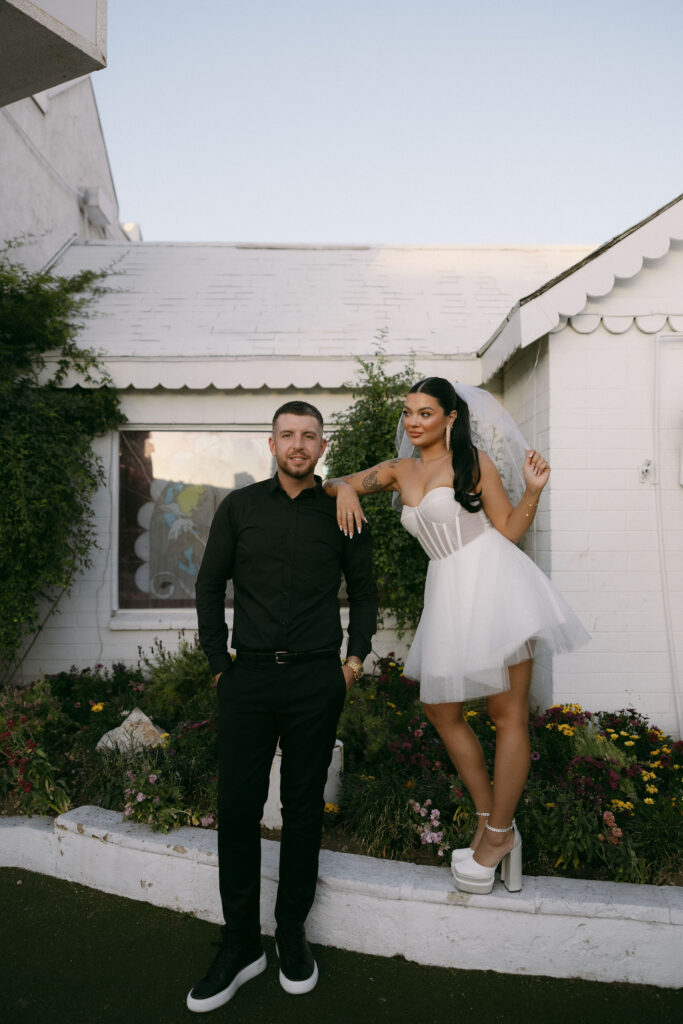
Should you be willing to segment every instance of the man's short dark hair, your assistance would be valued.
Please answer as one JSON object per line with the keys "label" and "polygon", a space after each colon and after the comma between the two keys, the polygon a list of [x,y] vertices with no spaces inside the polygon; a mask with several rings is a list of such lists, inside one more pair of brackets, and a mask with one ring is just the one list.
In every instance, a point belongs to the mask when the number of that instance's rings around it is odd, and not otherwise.
{"label": "man's short dark hair", "polygon": [[277,409],[273,417],[272,424],[273,432],[275,429],[278,418],[282,415],[289,414],[300,416],[310,416],[315,418],[319,423],[321,434],[324,428],[322,415],[318,409],[308,402],[298,400],[294,400],[284,404]]}

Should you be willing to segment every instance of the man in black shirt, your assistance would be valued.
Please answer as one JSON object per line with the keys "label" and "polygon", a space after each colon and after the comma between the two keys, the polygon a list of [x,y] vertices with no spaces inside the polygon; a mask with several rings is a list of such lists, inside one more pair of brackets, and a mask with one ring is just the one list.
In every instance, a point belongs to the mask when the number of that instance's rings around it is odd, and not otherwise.
{"label": "man in black shirt", "polygon": [[[346,691],[359,676],[376,627],[377,603],[368,530],[350,540],[336,522],[336,503],[325,494],[314,469],[326,446],[320,412],[306,402],[289,402],[275,412],[270,448],[278,467],[275,477],[229,493],[216,511],[196,585],[199,638],[217,680],[219,713],[219,880],[224,920],[222,945],[206,976],[188,993],[187,1006],[201,1013],[226,1003],[242,984],[267,967],[260,939],[260,822],[268,789],[270,768],[278,740],[282,750],[281,774],[282,826],[279,881],[275,911],[280,983],[292,995],[312,990],[319,975],[305,937],[304,924],[315,895],[324,803],[323,792]],[[342,635],[337,594],[343,573],[350,602],[347,657],[342,666],[339,657]],[[224,604],[227,579],[234,582],[233,646],[237,653],[234,663],[228,654]]]}

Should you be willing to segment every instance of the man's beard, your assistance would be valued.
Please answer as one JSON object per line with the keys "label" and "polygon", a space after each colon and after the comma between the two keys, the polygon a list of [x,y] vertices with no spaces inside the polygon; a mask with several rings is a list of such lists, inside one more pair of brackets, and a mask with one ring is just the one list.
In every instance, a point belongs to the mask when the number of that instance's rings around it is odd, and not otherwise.
{"label": "man's beard", "polygon": [[311,459],[306,464],[296,468],[292,467],[284,460],[277,460],[277,464],[280,471],[291,478],[296,479],[300,479],[309,475],[315,467]]}

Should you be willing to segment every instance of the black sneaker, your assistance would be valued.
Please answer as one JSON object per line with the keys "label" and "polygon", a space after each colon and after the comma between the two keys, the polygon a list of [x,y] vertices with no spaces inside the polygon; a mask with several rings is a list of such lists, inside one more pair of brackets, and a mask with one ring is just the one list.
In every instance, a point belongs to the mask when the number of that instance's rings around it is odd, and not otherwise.
{"label": "black sneaker", "polygon": [[242,985],[264,971],[268,964],[259,940],[246,946],[221,945],[205,977],[190,990],[187,997],[187,1008],[194,1012],[207,1012],[215,1009],[228,1002]]}
{"label": "black sneaker", "polygon": [[303,994],[309,992],[316,986],[318,979],[318,969],[306,939],[303,926],[276,928],[276,947],[280,963],[279,980],[282,988],[290,994]]}

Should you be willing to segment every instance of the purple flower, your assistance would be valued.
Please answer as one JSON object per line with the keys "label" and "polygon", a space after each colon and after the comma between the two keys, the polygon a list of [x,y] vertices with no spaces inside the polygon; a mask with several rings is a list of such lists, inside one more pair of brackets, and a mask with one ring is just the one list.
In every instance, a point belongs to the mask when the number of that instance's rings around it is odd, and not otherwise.
{"label": "purple flower", "polygon": [[536,761],[540,760],[541,756],[539,752],[535,751],[532,751],[530,756],[532,761]]}
{"label": "purple flower", "polygon": [[138,792],[136,798],[137,802],[141,802],[145,799],[145,795],[141,792]]}
{"label": "purple flower", "polygon": [[132,812],[132,808],[131,806],[127,804],[124,809],[124,816],[129,816]]}
{"label": "purple flower", "polygon": [[155,774],[150,774],[149,777],[149,782],[152,784],[156,783],[158,776]]}
{"label": "purple flower", "polygon": [[201,826],[205,828],[213,824],[214,820],[213,815],[208,815],[201,818]]}

